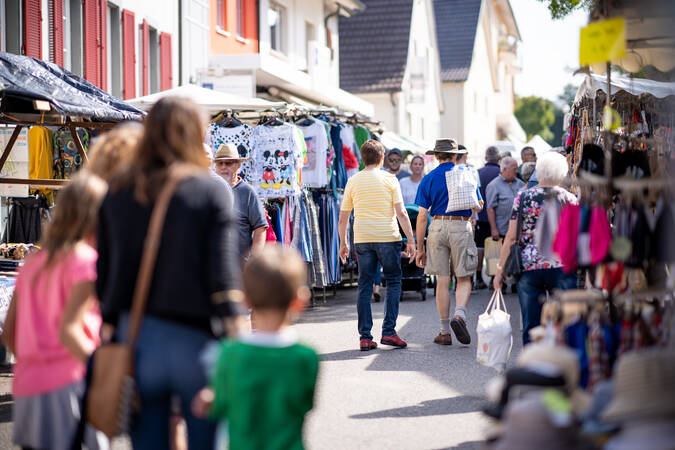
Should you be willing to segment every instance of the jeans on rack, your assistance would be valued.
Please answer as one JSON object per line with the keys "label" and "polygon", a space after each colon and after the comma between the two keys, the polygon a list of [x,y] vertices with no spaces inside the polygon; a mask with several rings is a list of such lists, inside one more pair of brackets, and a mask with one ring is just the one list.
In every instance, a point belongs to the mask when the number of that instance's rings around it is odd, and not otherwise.
{"label": "jeans on rack", "polygon": [[381,264],[387,285],[385,299],[385,315],[382,328],[382,336],[389,336],[396,333],[395,329],[397,320],[401,293],[401,241],[382,243],[355,243],[359,269],[357,301],[358,329],[361,339],[373,339],[371,332],[373,323],[372,319],[371,300],[374,280],[376,275],[378,262]]}
{"label": "jeans on rack", "polygon": [[518,295],[520,306],[523,325],[522,335],[523,345],[530,343],[529,334],[530,330],[540,325],[542,305],[540,298],[548,292],[552,292],[554,289],[567,290],[576,288],[577,282],[576,272],[567,276],[560,268],[554,269],[544,269],[532,270],[523,272],[517,284]]}

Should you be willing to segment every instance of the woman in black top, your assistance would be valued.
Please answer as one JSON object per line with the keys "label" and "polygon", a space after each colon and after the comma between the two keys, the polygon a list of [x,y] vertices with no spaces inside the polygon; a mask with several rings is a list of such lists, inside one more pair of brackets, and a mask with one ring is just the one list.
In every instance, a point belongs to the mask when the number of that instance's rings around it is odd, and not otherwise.
{"label": "woman in black top", "polygon": [[236,301],[241,297],[233,229],[232,206],[223,185],[208,174],[209,162],[203,150],[205,123],[201,110],[189,99],[164,98],[155,105],[146,118],[144,134],[130,168],[111,183],[110,191],[102,203],[99,215],[98,244],[99,255],[97,288],[104,322],[116,326],[119,337],[126,337],[127,322],[147,230],[154,203],[167,178],[168,168],[175,163],[187,164],[196,170],[196,175],[180,182],[169,204],[136,352],[136,377],[142,408],[132,423],[131,438],[135,449],[168,449],[171,397],[180,397],[182,413],[187,422],[189,448],[213,448],[214,423],[191,416],[190,401],[207,381],[199,363],[199,356],[204,346],[237,315]]}

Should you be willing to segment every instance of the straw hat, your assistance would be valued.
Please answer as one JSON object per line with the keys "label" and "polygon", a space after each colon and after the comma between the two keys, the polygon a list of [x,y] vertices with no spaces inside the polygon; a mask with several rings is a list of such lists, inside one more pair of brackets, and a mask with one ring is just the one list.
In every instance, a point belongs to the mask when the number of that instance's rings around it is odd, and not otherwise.
{"label": "straw hat", "polygon": [[620,358],[615,369],[614,398],[602,416],[606,421],[620,422],[637,419],[675,418],[675,356],[675,352],[662,349],[650,349],[625,354]]}
{"label": "straw hat", "polygon": [[248,159],[240,157],[237,147],[233,144],[221,144],[215,154],[213,159],[214,161],[223,160],[227,160],[231,161],[242,162]]}
{"label": "straw hat", "polygon": [[564,376],[566,383],[566,390],[570,398],[574,411],[578,414],[584,412],[588,407],[590,403],[590,397],[582,390],[578,387],[579,377],[579,363],[577,354],[567,347],[542,343],[532,343],[524,347],[517,360],[517,365],[520,367],[530,368],[535,370],[540,369],[557,371]]}
{"label": "straw hat", "polygon": [[539,393],[529,395],[522,399],[515,401],[508,406],[505,417],[502,437],[497,442],[493,449],[498,450],[538,450],[542,449],[553,450],[565,450],[571,448],[579,449],[586,448],[580,440],[578,431],[573,425],[563,426],[556,426],[552,420],[556,413],[545,406],[542,397],[546,394]]}
{"label": "straw hat", "polygon": [[457,143],[454,139],[437,139],[435,143],[434,149],[426,152],[427,155],[432,155],[436,153],[451,153],[464,154],[469,152],[465,149],[460,149]]}

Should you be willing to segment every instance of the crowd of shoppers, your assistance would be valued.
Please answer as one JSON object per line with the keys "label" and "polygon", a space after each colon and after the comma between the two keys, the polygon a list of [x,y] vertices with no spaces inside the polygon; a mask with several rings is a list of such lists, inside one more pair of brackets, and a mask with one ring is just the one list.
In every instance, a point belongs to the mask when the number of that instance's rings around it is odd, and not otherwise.
{"label": "crowd of shoppers", "polygon": [[[183,174],[169,203],[135,352],[134,371],[140,409],[131,422],[130,436],[134,448],[169,448],[178,438],[170,427],[177,409],[185,421],[189,448],[214,448],[217,420],[227,420],[230,448],[264,447],[273,440],[277,448],[301,448],[304,416],[311,409],[319,362],[314,351],[298,343],[289,326],[309,301],[306,268],[296,251],[275,246],[264,247],[267,219],[253,189],[238,176],[242,160],[234,146],[222,145],[214,155],[204,155],[205,115],[192,101],[169,96],[156,103],[142,124],[123,124],[99,138],[92,147],[91,163],[60,192],[52,220],[46,228],[39,252],[28,257],[19,274],[2,335],[3,342],[16,356],[14,391],[14,443],[26,448],[70,448],[77,438],[88,448],[108,448],[107,438],[84,424],[80,408],[85,394],[86,362],[99,345],[126,339],[134,293],[155,201],[178,170]],[[353,240],[358,261],[357,324],[360,351],[373,350],[371,295],[381,266],[386,284],[385,311],[380,344],[402,348],[408,345],[396,332],[401,290],[401,255],[437,278],[436,303],[441,328],[432,341],[443,346],[452,344],[451,329],[460,344],[470,344],[467,311],[474,275],[480,272],[482,243],[487,239],[505,239],[493,287],[500,290],[508,248],[517,241],[521,251],[524,271],[517,283],[523,321],[523,342],[529,342],[528,331],[539,324],[539,296],[554,288],[573,288],[577,279],[563,274],[556,259],[540,253],[534,244],[534,229],[544,198],[572,204],[577,199],[559,186],[568,169],[565,158],[551,151],[535,162],[539,186],[528,190],[518,176],[527,176],[537,155],[523,148],[523,167],[494,147],[487,148],[485,166],[477,171],[466,163],[468,150],[451,139],[439,139],[429,152],[439,164],[425,176],[425,159],[416,155],[410,161],[411,172],[401,170],[402,152],[395,148],[385,155],[385,148],[375,140],[367,140],[360,149],[366,168],[352,176],[346,185],[339,216],[340,259],[344,262],[350,253],[346,231],[353,213]],[[450,172],[466,171],[476,205],[466,209],[450,210]],[[242,304],[252,308],[256,318],[254,333],[236,336]],[[415,234],[404,205],[415,204],[419,209]],[[456,279],[452,316],[449,289],[453,275]],[[266,408],[262,426],[259,419],[261,404]],[[215,338],[230,338],[213,347]]]}

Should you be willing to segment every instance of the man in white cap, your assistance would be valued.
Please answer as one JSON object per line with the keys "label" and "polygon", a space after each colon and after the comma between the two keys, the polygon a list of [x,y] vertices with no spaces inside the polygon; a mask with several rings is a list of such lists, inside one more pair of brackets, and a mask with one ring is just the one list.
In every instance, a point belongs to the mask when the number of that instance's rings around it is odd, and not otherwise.
{"label": "man in white cap", "polygon": [[229,183],[233,192],[235,213],[237,217],[237,226],[239,242],[238,246],[240,261],[245,261],[251,253],[258,251],[264,247],[268,225],[263,208],[253,188],[242,180],[238,173],[241,167],[241,163],[248,158],[241,158],[235,145],[231,144],[222,144],[218,149],[213,158],[216,173]]}

